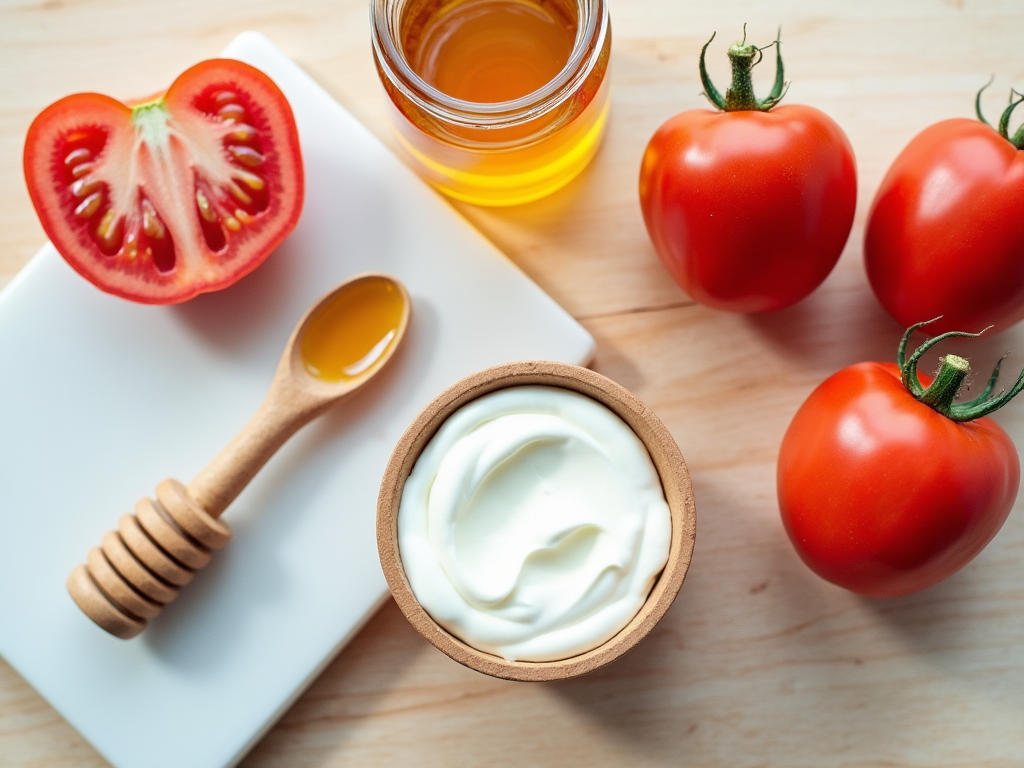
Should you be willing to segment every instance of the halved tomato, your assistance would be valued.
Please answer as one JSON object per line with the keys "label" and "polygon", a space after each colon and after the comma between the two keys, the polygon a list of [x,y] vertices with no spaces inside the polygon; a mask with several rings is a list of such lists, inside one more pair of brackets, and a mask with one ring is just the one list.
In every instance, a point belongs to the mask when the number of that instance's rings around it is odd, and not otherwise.
{"label": "halved tomato", "polygon": [[29,192],[46,234],[70,265],[104,291],[142,303],[171,304],[228,286],[255,269],[290,232],[300,216],[304,194],[303,168],[296,126],[290,106],[279,88],[262,72],[238,60],[217,59],[200,62],[180,75],[162,96],[131,107],[104,95],[88,93],[68,96],[47,107],[32,123],[25,142],[24,167]]}

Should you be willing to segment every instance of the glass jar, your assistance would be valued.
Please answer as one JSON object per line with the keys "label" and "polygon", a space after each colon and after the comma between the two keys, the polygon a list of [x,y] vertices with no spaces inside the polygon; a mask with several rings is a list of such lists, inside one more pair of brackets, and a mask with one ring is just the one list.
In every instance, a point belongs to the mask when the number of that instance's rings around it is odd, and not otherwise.
{"label": "glass jar", "polygon": [[609,100],[608,68],[611,36],[606,0],[523,0],[549,13],[556,12],[576,29],[568,60],[555,77],[535,91],[508,101],[480,102],[451,97],[430,84],[413,69],[407,57],[411,37],[422,32],[424,14],[448,11],[466,0],[371,0],[372,42],[378,73],[390,100],[393,121],[405,159],[425,179],[452,198],[484,205],[515,205],[544,197],[565,185],[582,171],[597,151],[607,120]]}

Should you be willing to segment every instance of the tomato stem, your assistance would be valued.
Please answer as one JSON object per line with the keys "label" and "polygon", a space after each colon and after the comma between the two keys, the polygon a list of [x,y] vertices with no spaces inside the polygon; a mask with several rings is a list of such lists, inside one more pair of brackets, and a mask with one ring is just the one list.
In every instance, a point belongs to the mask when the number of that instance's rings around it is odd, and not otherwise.
{"label": "tomato stem", "polygon": [[[998,128],[1000,135],[1012,142],[1017,149],[1022,149],[1020,140],[1024,138],[1024,134],[1020,129],[1014,137],[1010,137],[1008,131],[1010,118],[1016,107],[1024,101],[1024,95],[1019,94],[1015,90],[1011,88],[1008,105],[1000,117]],[[1021,97],[1014,101],[1014,95]]]}
{"label": "tomato stem", "polygon": [[938,412],[950,418],[955,399],[970,369],[969,362],[964,358],[950,354],[941,360],[941,368],[930,386],[926,389],[918,399]]}
{"label": "tomato stem", "polygon": [[169,134],[168,124],[170,120],[170,114],[162,98],[154,101],[139,105],[132,109],[132,120],[133,124],[146,143],[155,148],[161,147],[167,142]]}
{"label": "tomato stem", "polygon": [[964,422],[982,417],[1004,406],[1024,388],[1024,369],[1010,390],[991,397],[998,379],[1003,358],[998,361],[984,391],[978,397],[958,404],[955,399],[970,370],[969,361],[955,355],[948,355],[942,359],[941,368],[930,386],[926,389],[920,382],[917,371],[917,365],[923,354],[943,340],[954,337],[979,337],[992,326],[977,333],[952,331],[928,339],[917,348],[908,359],[906,355],[907,344],[914,331],[939,319],[939,317],[910,326],[905,333],[898,348],[897,359],[904,385],[917,399],[953,421]]}
{"label": "tomato stem", "polygon": [[998,360],[991,375],[986,387],[980,395],[973,399],[964,403],[965,406],[974,406],[979,405],[988,400],[997,382],[999,375],[1002,363],[1006,356]]}
{"label": "tomato stem", "polygon": [[[993,83],[994,76],[978,91],[975,101],[975,110],[978,117],[985,124],[995,128],[1001,136],[1010,142],[1017,150],[1024,149],[1024,124],[1020,125],[1013,136],[1009,136],[1009,122],[1016,107],[1024,101],[1024,95],[1011,88],[1008,104],[1002,113],[997,127],[992,126],[984,116],[981,107],[981,94]],[[1014,96],[1021,97],[1015,100]]]}
{"label": "tomato stem", "polygon": [[981,103],[981,98],[984,91],[991,86],[995,79],[994,73],[983,87],[977,92],[975,100],[975,109],[978,119],[986,125],[992,127],[991,125],[985,117],[982,110]]}
{"label": "tomato stem", "polygon": [[[714,106],[723,111],[767,111],[774,107],[784,96],[788,86],[784,79],[784,68],[781,53],[781,28],[775,41],[767,46],[761,47],[746,43],[746,25],[744,25],[744,36],[742,41],[733,44],[727,51],[732,67],[732,82],[723,97],[711,80],[706,68],[706,50],[715,37],[715,32],[702,49],[699,61],[699,71],[704,90],[704,95]],[[772,46],[776,46],[776,74],[772,89],[766,98],[758,100],[754,93],[752,79],[752,70],[763,58],[763,51]]]}

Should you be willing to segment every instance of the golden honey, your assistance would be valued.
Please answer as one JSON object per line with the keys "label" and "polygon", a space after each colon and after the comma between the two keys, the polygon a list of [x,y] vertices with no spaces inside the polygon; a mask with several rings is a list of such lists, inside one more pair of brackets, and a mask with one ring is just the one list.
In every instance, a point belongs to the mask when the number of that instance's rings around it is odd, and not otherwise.
{"label": "golden honey", "polygon": [[371,276],[353,282],[341,288],[309,319],[300,342],[300,354],[305,368],[310,375],[328,382],[336,382],[357,378],[368,370],[387,353],[395,342],[406,309],[404,296],[393,282],[383,277]]}
{"label": "golden honey", "polygon": [[515,100],[538,90],[554,78],[568,61],[574,42],[576,23],[559,12],[561,8],[527,0],[466,0],[461,3],[440,4],[418,15],[418,26],[408,32],[403,40],[404,53],[413,70],[430,85],[454,98],[476,103],[492,103]]}
{"label": "golden honey", "polygon": [[610,48],[610,30],[605,0],[373,0],[374,53],[379,73],[392,105],[393,120],[405,158],[423,177],[453,198],[486,205],[512,205],[540,198],[565,185],[588,164],[600,144],[608,114],[607,66]]}

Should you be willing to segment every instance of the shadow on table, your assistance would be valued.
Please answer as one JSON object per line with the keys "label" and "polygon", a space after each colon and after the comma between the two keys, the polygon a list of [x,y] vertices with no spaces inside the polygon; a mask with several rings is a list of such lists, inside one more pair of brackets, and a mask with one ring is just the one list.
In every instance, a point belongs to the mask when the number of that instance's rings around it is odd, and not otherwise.
{"label": "shadow on table", "polygon": [[[282,349],[294,325],[300,318],[303,310],[295,312],[291,306],[298,279],[294,263],[298,257],[291,242],[286,240],[259,268],[232,285],[219,291],[200,295],[189,301],[175,306],[172,310],[200,343],[212,347],[218,355],[237,358],[266,349],[270,351]],[[277,344],[267,344],[267,337],[277,337]]]}
{"label": "shadow on table", "polygon": [[746,321],[772,349],[799,362],[835,370],[865,360],[894,361],[902,329],[881,307],[865,280],[858,280],[856,275],[846,274],[833,278],[842,284],[830,285],[832,278],[807,298],[790,307],[773,312],[745,316]]}
{"label": "shadow on table", "polygon": [[[895,362],[898,344],[906,329],[882,308],[861,272],[852,275],[848,269],[845,274],[835,275],[807,298],[790,307],[771,313],[746,315],[744,319],[771,348],[795,361],[828,371],[835,371],[861,361]],[[1018,327],[999,334],[988,333],[977,339],[960,338],[941,343],[922,358],[918,368],[922,373],[932,374],[939,368],[939,358],[951,352],[970,357],[977,382],[984,382],[996,361],[1004,354],[1012,353],[1003,376],[1008,387],[1020,370],[1013,361],[1024,355],[1024,328]],[[913,335],[908,349],[913,350],[930,335],[926,326]],[[963,328],[969,332],[979,332],[982,328]]]}
{"label": "shadow on table", "polygon": [[947,674],[986,685],[978,676],[973,664],[967,657],[972,650],[1003,647],[1004,651],[1024,649],[1024,638],[1008,629],[1005,618],[1014,614],[1019,602],[1018,559],[1015,555],[1014,539],[1019,541],[1024,522],[1015,519],[1011,516],[1000,539],[989,545],[994,551],[985,551],[965,567],[934,586],[904,597],[885,599],[860,598],[866,609],[888,628],[895,632],[907,651]]}

